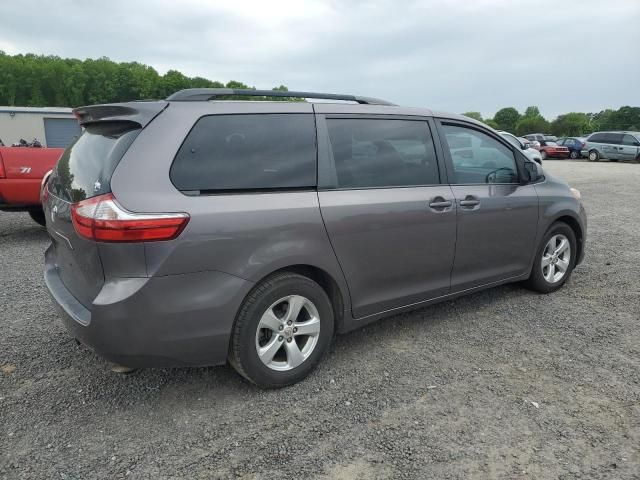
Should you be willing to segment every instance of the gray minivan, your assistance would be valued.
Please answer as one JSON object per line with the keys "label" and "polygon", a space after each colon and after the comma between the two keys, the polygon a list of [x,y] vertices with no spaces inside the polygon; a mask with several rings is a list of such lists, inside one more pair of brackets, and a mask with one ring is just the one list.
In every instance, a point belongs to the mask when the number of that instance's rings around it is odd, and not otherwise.
{"label": "gray minivan", "polygon": [[607,159],[611,161],[631,161],[640,162],[640,132],[622,131],[616,131],[614,132],[597,132],[589,135],[581,152],[582,155],[587,157],[591,161],[597,161],[601,159]]}
{"label": "gray minivan", "polygon": [[[45,280],[71,335],[112,362],[129,367],[232,364],[246,379],[265,387],[285,386],[304,378],[323,357],[335,333],[349,331],[385,316],[501,284],[518,281],[545,294],[561,287],[584,256],[586,217],[578,191],[548,174],[492,129],[467,117],[398,106],[371,98],[317,93],[219,89],[195,89],[179,91],[166,100],[91,106],[74,109],[85,132],[63,153],[42,196],[51,243],[45,254]],[[254,96],[297,101],[229,101]],[[322,99],[334,102],[315,103],[299,99]]]}

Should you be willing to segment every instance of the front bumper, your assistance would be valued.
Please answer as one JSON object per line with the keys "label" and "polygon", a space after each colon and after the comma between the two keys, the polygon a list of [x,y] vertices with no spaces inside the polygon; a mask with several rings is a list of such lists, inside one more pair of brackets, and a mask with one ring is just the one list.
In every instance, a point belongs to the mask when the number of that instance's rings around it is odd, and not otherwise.
{"label": "front bumper", "polygon": [[226,362],[229,340],[236,313],[242,301],[254,284],[248,281],[222,272],[202,272],[146,278],[108,278],[89,309],[76,300],[61,281],[49,248],[45,255],[45,282],[61,314],[62,321],[71,335],[109,361],[131,367],[154,367],[218,365]]}
{"label": "front bumper", "polygon": [[547,156],[550,158],[567,158],[571,155],[569,151],[547,151]]}
{"label": "front bumper", "polygon": [[580,209],[579,214],[581,222],[582,236],[580,248],[578,257],[576,260],[576,265],[581,264],[585,257],[586,246],[587,242],[588,224],[586,211],[583,204],[580,202]]}

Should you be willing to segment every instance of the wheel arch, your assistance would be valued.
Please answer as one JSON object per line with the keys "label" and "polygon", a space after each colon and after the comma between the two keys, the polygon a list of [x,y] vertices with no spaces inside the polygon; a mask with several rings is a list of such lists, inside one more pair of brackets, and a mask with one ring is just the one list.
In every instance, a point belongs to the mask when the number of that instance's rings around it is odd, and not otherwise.
{"label": "wheel arch", "polygon": [[554,219],[549,226],[550,229],[554,223],[562,222],[568,225],[572,229],[574,233],[576,238],[577,248],[577,254],[576,258],[578,263],[583,257],[584,239],[584,233],[581,225],[576,218],[570,215],[565,214]]}
{"label": "wheel arch", "polygon": [[329,298],[331,302],[334,314],[334,331],[338,332],[342,331],[345,319],[345,309],[348,305],[348,292],[344,292],[337,281],[330,273],[323,269],[314,265],[308,264],[293,264],[274,270],[263,276],[255,283],[256,286],[260,285],[267,278],[279,273],[288,272],[295,273],[309,278],[319,284],[323,289]]}

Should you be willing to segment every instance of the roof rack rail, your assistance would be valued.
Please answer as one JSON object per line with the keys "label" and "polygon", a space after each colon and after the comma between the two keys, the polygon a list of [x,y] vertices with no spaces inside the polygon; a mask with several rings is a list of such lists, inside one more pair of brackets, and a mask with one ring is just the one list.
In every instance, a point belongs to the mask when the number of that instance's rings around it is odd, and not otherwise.
{"label": "roof rack rail", "polygon": [[232,96],[250,96],[271,97],[306,98],[349,101],[356,102],[360,104],[381,105],[393,106],[393,103],[379,99],[367,97],[348,95],[321,93],[272,90],[235,89],[229,88],[194,88],[177,91],[165,99],[168,101],[206,101],[215,99],[217,97]]}

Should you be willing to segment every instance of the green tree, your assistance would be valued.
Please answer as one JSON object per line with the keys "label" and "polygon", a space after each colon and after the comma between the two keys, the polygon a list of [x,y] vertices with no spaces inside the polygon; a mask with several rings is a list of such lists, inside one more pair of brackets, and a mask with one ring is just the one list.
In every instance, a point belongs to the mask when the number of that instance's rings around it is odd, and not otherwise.
{"label": "green tree", "polygon": [[466,112],[461,115],[464,115],[465,116],[476,120],[482,122],[484,121],[480,112],[476,112],[470,111],[472,112]]}
{"label": "green tree", "polygon": [[586,113],[572,112],[558,116],[550,125],[550,129],[551,133],[557,136],[579,136],[590,132],[589,126],[590,120]]}
{"label": "green tree", "polygon": [[497,130],[499,129],[498,123],[494,121],[496,120],[490,119],[486,119],[484,122],[490,127]]}
{"label": "green tree", "polygon": [[632,130],[637,129],[640,124],[640,107],[624,106],[615,111],[610,109],[604,110],[592,116],[592,126],[594,130]]}
{"label": "green tree", "polygon": [[536,106],[531,106],[527,107],[523,116],[526,117],[534,117],[541,116],[540,109]]}
{"label": "green tree", "polygon": [[519,119],[517,123],[514,131],[516,135],[520,136],[531,133],[544,133],[548,132],[549,128],[549,122],[540,115],[536,116],[525,116]]}
{"label": "green tree", "polygon": [[497,125],[499,130],[504,130],[510,132],[514,132],[516,128],[517,123],[520,118],[520,114],[515,108],[511,107],[507,107],[501,109],[495,114],[493,119]]}
{"label": "green tree", "polygon": [[[189,77],[176,70],[170,70],[160,76],[155,69],[137,62],[119,63],[103,58],[82,60],[30,54],[22,55],[8,55],[0,50],[0,105],[41,106],[67,106],[74,107],[82,105],[136,100],[164,98],[178,90],[189,88],[220,88],[226,86],[221,82],[200,77]],[[229,88],[251,88],[242,82],[230,81],[225,85]],[[287,91],[287,86],[281,85],[275,89]]]}

